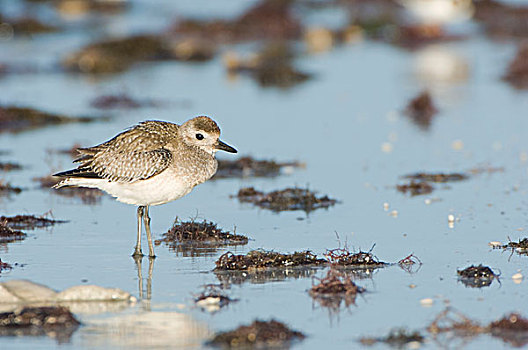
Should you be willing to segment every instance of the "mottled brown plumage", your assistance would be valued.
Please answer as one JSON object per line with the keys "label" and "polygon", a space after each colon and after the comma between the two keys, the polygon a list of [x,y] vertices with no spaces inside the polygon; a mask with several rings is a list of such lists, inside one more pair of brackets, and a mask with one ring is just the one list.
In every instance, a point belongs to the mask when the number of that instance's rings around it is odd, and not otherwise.
{"label": "mottled brown plumage", "polygon": [[236,150],[219,140],[220,130],[215,121],[203,115],[192,119],[181,125],[160,121],[145,121],[117,135],[113,138],[96,146],[78,149],[80,157],[74,161],[80,164],[77,168],[54,175],[65,178],[53,187],[76,186],[98,188],[112,195],[121,202],[138,205],[138,239],[135,255],[141,255],[140,242],[141,217],[143,218],[149,240],[150,255],[153,256],[148,215],[148,206],[163,204],[182,197],[187,194],[197,185],[211,178],[217,170],[216,151],[222,150],[236,154]]}

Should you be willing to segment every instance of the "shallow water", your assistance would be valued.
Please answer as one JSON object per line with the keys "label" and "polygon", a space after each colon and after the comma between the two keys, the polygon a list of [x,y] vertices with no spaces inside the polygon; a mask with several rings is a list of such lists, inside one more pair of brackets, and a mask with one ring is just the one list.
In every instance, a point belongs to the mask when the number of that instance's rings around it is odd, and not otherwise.
{"label": "shallow water", "polygon": [[[396,327],[423,330],[448,304],[483,324],[515,311],[526,314],[526,280],[516,285],[510,277],[519,271],[525,275],[526,257],[490,249],[487,242],[526,237],[527,214],[526,143],[528,93],[515,90],[499,79],[515,52],[516,43],[489,41],[472,22],[458,29],[469,36],[466,40],[432,45],[411,51],[368,40],[297,60],[298,66],[316,75],[314,79],[288,90],[263,89],[244,75],[230,81],[219,57],[201,64],[170,62],[142,64],[125,73],[97,80],[79,75],[61,73],[56,67],[59,58],[99,35],[162,30],[175,15],[205,15],[195,2],[158,1],[154,5],[139,0],[129,13],[100,19],[98,28],[0,42],[0,62],[28,62],[43,67],[43,72],[0,77],[0,104],[28,106],[52,112],[77,115],[112,115],[110,122],[54,126],[15,134],[0,134],[0,150],[9,151],[0,161],[18,161],[25,169],[2,174],[1,179],[26,189],[21,194],[0,198],[0,211],[4,215],[53,213],[53,217],[69,221],[51,228],[29,231],[26,240],[0,247],[1,261],[22,264],[0,275],[0,280],[27,278],[58,290],[82,283],[121,288],[140,297],[137,267],[130,255],[135,241],[135,208],[117,202],[106,196],[94,205],[83,204],[79,199],[62,197],[40,187],[31,179],[71,167],[71,157],[51,152],[77,143],[86,146],[98,143],[141,120],[158,119],[180,122],[199,114],[211,115],[222,128],[222,140],[257,158],[303,161],[307,168],[274,178],[216,180],[200,185],[190,195],[172,203],[150,209],[155,239],[168,230],[176,217],[206,219],[252,238],[247,246],[222,248],[211,254],[186,256],[172,252],[164,245],[157,246],[152,275],[150,299],[123,311],[94,315],[76,315],[85,323],[62,348],[146,347],[175,345],[200,349],[203,337],[215,331],[229,330],[254,320],[276,318],[309,337],[292,347],[306,349],[359,347],[358,339],[363,336],[383,336]],[[395,262],[413,252],[424,263],[414,275],[393,266],[375,271],[370,279],[356,281],[368,290],[351,306],[335,313],[318,305],[308,294],[313,275],[323,278],[326,269],[255,280],[233,285],[227,294],[240,300],[212,315],[193,307],[192,297],[204,284],[220,282],[212,271],[216,259],[227,250],[242,253],[258,248],[286,252],[308,249],[320,255],[345,243],[356,249],[368,250],[375,244],[373,252],[382,261]],[[269,191],[295,185],[305,186],[342,201],[325,211],[273,213],[230,198],[243,186]],[[189,343],[174,343],[174,338],[158,335],[171,333],[171,328],[144,332],[159,340],[158,344],[143,343],[139,336],[132,344],[104,322],[119,316],[151,317],[150,311],[163,313],[167,320],[153,322],[179,328],[177,312],[186,315],[192,336]],[[419,171],[440,172],[462,172],[488,166],[505,170],[475,175],[466,181],[441,185],[430,195],[409,197],[395,190],[401,176]],[[167,102],[162,107],[102,112],[88,106],[97,95],[124,92],[134,96]],[[402,113],[408,101],[427,86],[440,110],[428,130],[422,130]],[[456,270],[481,262],[502,275],[487,288],[468,288],[457,281]],[[48,337],[0,337],[0,349],[55,348],[58,342]],[[490,336],[481,336],[464,345],[468,348],[505,348],[509,346]],[[234,16],[244,9],[244,2],[233,2],[211,10],[215,16]],[[144,297],[147,289],[148,262],[145,257],[142,264]],[[459,74],[447,77],[431,59],[442,67],[455,67]],[[433,298],[432,307],[422,307],[420,299]],[[448,227],[449,213],[457,218],[453,228]],[[0,8],[19,9],[5,0]],[[436,343],[425,343],[424,348],[436,348]]]}

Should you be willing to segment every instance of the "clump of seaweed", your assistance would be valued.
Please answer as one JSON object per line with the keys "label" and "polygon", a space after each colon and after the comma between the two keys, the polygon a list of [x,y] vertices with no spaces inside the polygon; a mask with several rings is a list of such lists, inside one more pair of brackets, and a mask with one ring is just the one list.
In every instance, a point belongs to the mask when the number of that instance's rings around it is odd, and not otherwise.
{"label": "clump of seaweed", "polygon": [[31,229],[47,227],[54,225],[58,223],[62,223],[67,222],[60,220],[50,219],[43,216],[25,215],[17,215],[12,217],[0,216],[0,222],[2,222],[6,225],[13,228],[22,229]]}
{"label": "clump of seaweed", "polygon": [[400,328],[389,331],[391,332],[388,335],[383,337],[364,337],[359,340],[361,344],[367,346],[371,346],[377,343],[384,343],[391,346],[398,348],[411,348],[409,344],[414,344],[416,343],[421,344],[425,342],[425,338],[420,332],[416,331],[411,332],[404,328]]}
{"label": "clump of seaweed", "polygon": [[24,240],[26,238],[27,234],[21,231],[15,230],[8,226],[6,222],[1,220],[0,221],[0,243],[12,243],[12,242]]}
{"label": "clump of seaweed", "polygon": [[19,132],[40,127],[52,125],[76,122],[83,123],[92,122],[96,120],[104,120],[104,118],[86,117],[75,117],[44,112],[35,109],[9,106],[4,107],[0,105],[0,132]]}
{"label": "clump of seaweed", "polygon": [[20,18],[7,20],[6,19],[4,24],[10,25],[15,35],[21,35],[26,36],[35,34],[39,34],[50,33],[58,31],[60,29],[56,26],[55,26],[41,22],[41,21],[35,18],[29,17],[24,17]]}
{"label": "clump of seaweed", "polygon": [[418,181],[422,181],[438,183],[454,182],[466,180],[470,177],[466,174],[462,173],[427,173],[422,172],[418,173],[406,175],[405,174],[404,178]]}
{"label": "clump of seaweed", "polygon": [[457,275],[459,276],[459,280],[467,286],[477,288],[485,287],[491,285],[494,279],[498,279],[498,275],[494,273],[492,269],[486,266],[479,264],[478,266],[472,265],[462,270],[457,270]]}
{"label": "clump of seaweed", "polygon": [[[100,202],[103,192],[100,190],[95,188],[77,187],[65,187],[58,191],[53,191],[54,194],[61,196],[70,198],[75,197],[80,198],[84,204],[92,205]],[[56,177],[50,175],[48,176],[35,178],[32,180],[40,182],[40,187],[42,188],[49,189],[56,184],[61,180]],[[75,155],[77,152],[75,149]]]}
{"label": "clump of seaweed", "polygon": [[228,305],[229,303],[238,301],[238,299],[232,299],[228,297],[224,291],[223,285],[208,284],[204,286],[204,291],[198,295],[195,296],[194,299],[195,304],[203,310],[213,313],[220,310],[223,307]]}
{"label": "clump of seaweed", "polygon": [[287,346],[294,340],[301,340],[306,337],[303,333],[290,329],[284,324],[275,320],[265,321],[255,320],[252,324],[239,327],[232,331],[219,333],[212,339],[208,342],[208,345],[230,348],[268,348],[272,347],[277,348],[281,348]]}
{"label": "clump of seaweed", "polygon": [[240,59],[234,54],[227,56],[225,60],[229,73],[243,73],[248,74],[256,80],[261,86],[265,87],[274,86],[283,88],[287,88],[303,82],[311,78],[311,74],[302,72],[293,67],[292,61],[295,56],[289,47],[283,43],[272,43],[267,46],[247,60]]}
{"label": "clump of seaweed", "polygon": [[406,193],[410,193],[411,196],[423,195],[428,194],[433,192],[434,188],[430,183],[421,181],[417,181],[411,180],[411,181],[405,184],[400,184],[396,186],[396,188],[399,192]]}
{"label": "clump of seaweed", "polygon": [[[52,3],[60,12],[65,14],[72,13],[75,15],[84,14],[90,12],[94,12],[108,14],[116,14],[122,12],[131,6],[130,2],[125,1],[103,0],[84,0],[80,1],[64,0],[53,0]],[[31,1],[50,1],[48,0],[28,0]]]}
{"label": "clump of seaweed", "polygon": [[300,21],[293,16],[291,9],[292,1],[288,0],[267,0],[258,2],[237,18],[233,20],[208,20],[204,21],[191,19],[186,19],[178,22],[174,27],[172,31],[177,34],[190,35],[205,38],[209,38],[217,42],[232,42],[248,40],[274,39],[278,38],[291,39],[298,39],[302,34],[302,27]]}
{"label": "clump of seaweed", "polygon": [[258,177],[272,177],[280,175],[282,169],[287,168],[296,168],[301,167],[304,165],[296,161],[288,162],[277,162],[273,160],[258,160],[248,156],[233,160],[218,160],[218,168],[214,178],[235,178]]}
{"label": "clump of seaweed", "polygon": [[248,243],[248,238],[245,236],[221,230],[215,223],[205,220],[201,222],[191,221],[184,222],[176,219],[173,225],[168,232],[164,233],[162,239],[156,242],[156,244],[163,242],[169,246],[169,248],[176,251],[182,248],[202,248],[207,249],[207,248],[231,245],[244,245]]}
{"label": "clump of seaweed", "polygon": [[222,270],[250,270],[268,268],[278,268],[304,266],[315,266],[327,263],[324,259],[317,258],[316,255],[309,251],[294,252],[293,254],[284,254],[272,251],[258,250],[253,250],[244,255],[236,255],[230,252],[224,254],[215,262],[216,266],[215,271]]}
{"label": "clump of seaweed", "polygon": [[[418,271],[422,264],[421,260],[415,255],[412,252],[411,254],[404,258],[403,258],[397,262],[400,268],[409,273],[414,273]],[[415,266],[419,266],[416,270],[412,270]]]}
{"label": "clump of seaweed", "polygon": [[376,268],[383,267],[388,265],[388,263],[382,262],[375,256],[372,254],[373,246],[371,250],[367,252],[361,251],[361,250],[355,253],[350,251],[346,246],[343,248],[338,248],[327,250],[325,256],[328,262],[333,266],[345,267],[362,268]]}
{"label": "clump of seaweed", "polygon": [[107,40],[91,44],[72,54],[65,58],[62,63],[65,68],[71,71],[96,74],[115,73],[121,72],[127,69],[133,64],[140,61],[168,59],[172,55],[164,39],[160,37],[152,35],[137,35],[130,37]]}
{"label": "clump of seaweed", "polygon": [[489,334],[513,345],[517,347],[525,346],[528,342],[528,320],[517,313],[512,313],[496,321],[491,322],[487,325],[483,326],[460,313],[452,310],[451,308],[447,308],[445,311],[441,312],[427,328],[434,338],[441,334],[449,334],[457,337],[470,338],[482,334]]}
{"label": "clump of seaweed", "polygon": [[102,95],[97,97],[91,101],[90,105],[95,108],[102,109],[136,109],[146,107],[157,107],[161,104],[155,101],[146,99],[142,100],[132,97],[124,93],[119,94],[109,95]]}
{"label": "clump of seaweed", "polygon": [[411,196],[422,195],[431,193],[435,188],[429,183],[439,183],[456,182],[465,180],[469,178],[468,174],[460,173],[430,173],[421,172],[407,175],[406,174],[403,178],[410,180],[407,184],[401,184],[396,186],[397,190],[403,193],[410,193]]}
{"label": "clump of seaweed", "polygon": [[485,29],[487,34],[495,38],[522,38],[528,36],[528,8],[525,6],[512,6],[512,3],[502,2],[491,0],[484,1],[474,1],[475,9],[474,19],[482,23]]}
{"label": "clump of seaweed", "polygon": [[358,293],[364,293],[365,289],[356,285],[351,279],[350,277],[335,269],[331,268],[327,273],[327,274],[324,278],[320,279],[318,284],[313,284],[309,292],[310,296],[316,300],[324,307],[328,307],[334,310],[339,310],[342,301],[344,301],[346,308],[352,304],[355,304],[355,300]]}
{"label": "clump of seaweed", "polygon": [[67,56],[62,62],[63,67],[69,71],[92,74],[106,74],[119,73],[128,69],[133,65],[140,62],[167,60],[198,61],[203,61],[211,59],[215,53],[214,46],[207,41],[203,40],[197,40],[190,38],[175,42],[172,41],[167,37],[160,35],[136,35],[134,36],[106,40],[94,43],[82,48],[78,51]]}
{"label": "clump of seaweed", "polygon": [[[507,71],[503,77],[504,80],[508,82],[513,86],[518,89],[528,89],[528,43],[520,46],[514,58],[510,63],[508,67]],[[526,18],[528,21],[528,14]],[[527,29],[528,31],[528,24]]]}
{"label": "clump of seaweed", "polygon": [[8,195],[13,193],[16,194],[22,192],[22,189],[18,187],[15,187],[9,184],[10,183],[5,183],[0,180],[0,196],[3,195]]}
{"label": "clump of seaweed", "polygon": [[508,250],[514,251],[521,255],[528,255],[528,238],[523,238],[516,242],[511,241],[504,245],[501,245],[493,246],[493,248],[498,249]]}
{"label": "clump of seaweed", "polygon": [[516,313],[512,313],[508,315],[501,319],[490,323],[489,328],[492,335],[496,337],[500,338],[505,342],[509,343],[513,346],[518,347],[522,347],[528,345],[528,319],[527,319]]}
{"label": "clump of seaweed", "polygon": [[447,309],[437,315],[427,328],[427,329],[433,336],[444,333],[451,333],[456,336],[465,337],[469,337],[488,332],[487,331],[487,327],[481,325],[462,314],[462,313],[455,311],[451,308],[445,308]]}
{"label": "clump of seaweed", "polygon": [[288,188],[267,193],[256,190],[252,187],[240,189],[236,197],[242,202],[252,203],[262,208],[268,209],[275,212],[286,211],[302,210],[308,213],[316,209],[323,208],[327,208],[337,203],[337,200],[330,198],[327,196],[317,197],[314,192],[307,189],[299,188]]}
{"label": "clump of seaweed", "polygon": [[405,109],[405,113],[411,118],[413,122],[421,128],[426,130],[430,127],[433,117],[438,111],[433,102],[431,95],[426,90],[410,101]]}
{"label": "clump of seaweed", "polygon": [[[433,321],[427,326],[427,330],[434,341],[441,342],[448,342],[450,346],[441,346],[451,348],[453,347],[452,341],[456,339],[462,339],[465,343],[475,337],[484,334],[488,334],[498,338],[516,347],[522,347],[528,345],[528,320],[517,313],[512,313],[496,321],[491,322],[486,325],[482,325],[450,307],[448,307],[437,315]],[[388,337],[376,338],[361,338],[360,341],[363,345],[373,345],[379,342],[384,342],[390,345],[399,347],[409,346],[409,343],[416,342],[422,343],[427,339],[423,335],[416,331],[411,333],[403,329],[391,332]],[[454,346],[457,348],[461,346]]]}
{"label": "clump of seaweed", "polygon": [[[5,270],[10,270],[12,269],[12,265],[8,263],[4,262],[0,259],[0,273]],[[1,232],[0,234],[0,243],[1,241]],[[1,227],[0,225],[0,229],[1,231]]]}
{"label": "clump of seaweed", "polygon": [[27,335],[39,336],[40,335],[47,335],[60,341],[65,341],[69,339],[75,330],[79,327],[80,323],[67,308],[62,306],[54,307],[26,307],[10,312],[6,312],[0,313],[0,336]]}
{"label": "clump of seaweed", "polygon": [[7,162],[0,162],[0,171],[8,172],[9,171],[18,170],[22,169],[22,167],[21,165],[17,163]]}

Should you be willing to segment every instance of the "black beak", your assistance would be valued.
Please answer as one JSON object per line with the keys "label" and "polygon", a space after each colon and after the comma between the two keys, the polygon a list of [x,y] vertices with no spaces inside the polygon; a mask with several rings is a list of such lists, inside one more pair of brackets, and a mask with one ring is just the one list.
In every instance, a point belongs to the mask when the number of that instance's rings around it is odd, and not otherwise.
{"label": "black beak", "polygon": [[231,153],[237,153],[237,150],[234,148],[228,145],[220,140],[219,139],[216,145],[215,144],[215,149],[220,150],[222,150]]}

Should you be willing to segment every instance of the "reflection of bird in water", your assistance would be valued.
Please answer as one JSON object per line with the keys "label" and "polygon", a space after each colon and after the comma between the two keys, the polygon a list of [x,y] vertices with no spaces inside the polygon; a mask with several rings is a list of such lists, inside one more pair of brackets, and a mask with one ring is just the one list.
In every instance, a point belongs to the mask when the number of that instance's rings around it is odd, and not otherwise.
{"label": "reflection of bird in water", "polygon": [[397,0],[402,5],[415,21],[418,27],[422,27],[424,32],[428,32],[432,36],[440,36],[443,31],[442,27],[447,24],[466,20],[472,18],[474,11],[474,6],[471,0]]}
{"label": "reflection of bird in water", "polygon": [[141,249],[141,220],[143,220],[148,240],[150,258],[155,256],[153,247],[150,227],[149,206],[163,204],[181,198],[190,192],[197,185],[204,182],[213,176],[217,169],[216,151],[222,150],[236,154],[235,149],[219,140],[220,130],[216,123],[208,117],[200,116],[187,121],[181,125],[159,121],[145,121],[119,134],[108,141],[93,147],[77,149],[82,156],[76,160],[80,165],[74,169],[55,174],[57,176],[65,178],[53,187],[75,186],[97,188],[109,193],[119,201],[138,206],[137,215],[138,222],[137,239],[134,256],[143,256]]}
{"label": "reflection of bird in water", "polygon": [[[136,266],[138,278],[138,284],[139,296],[140,300],[145,301],[150,301],[152,294],[152,280],[154,263],[154,259],[149,258],[149,264],[148,269],[146,290],[144,288],[142,264],[142,257],[138,256],[134,256],[134,259]],[[150,304],[144,304],[148,307]],[[146,296],[145,296],[144,292],[146,291]]]}

